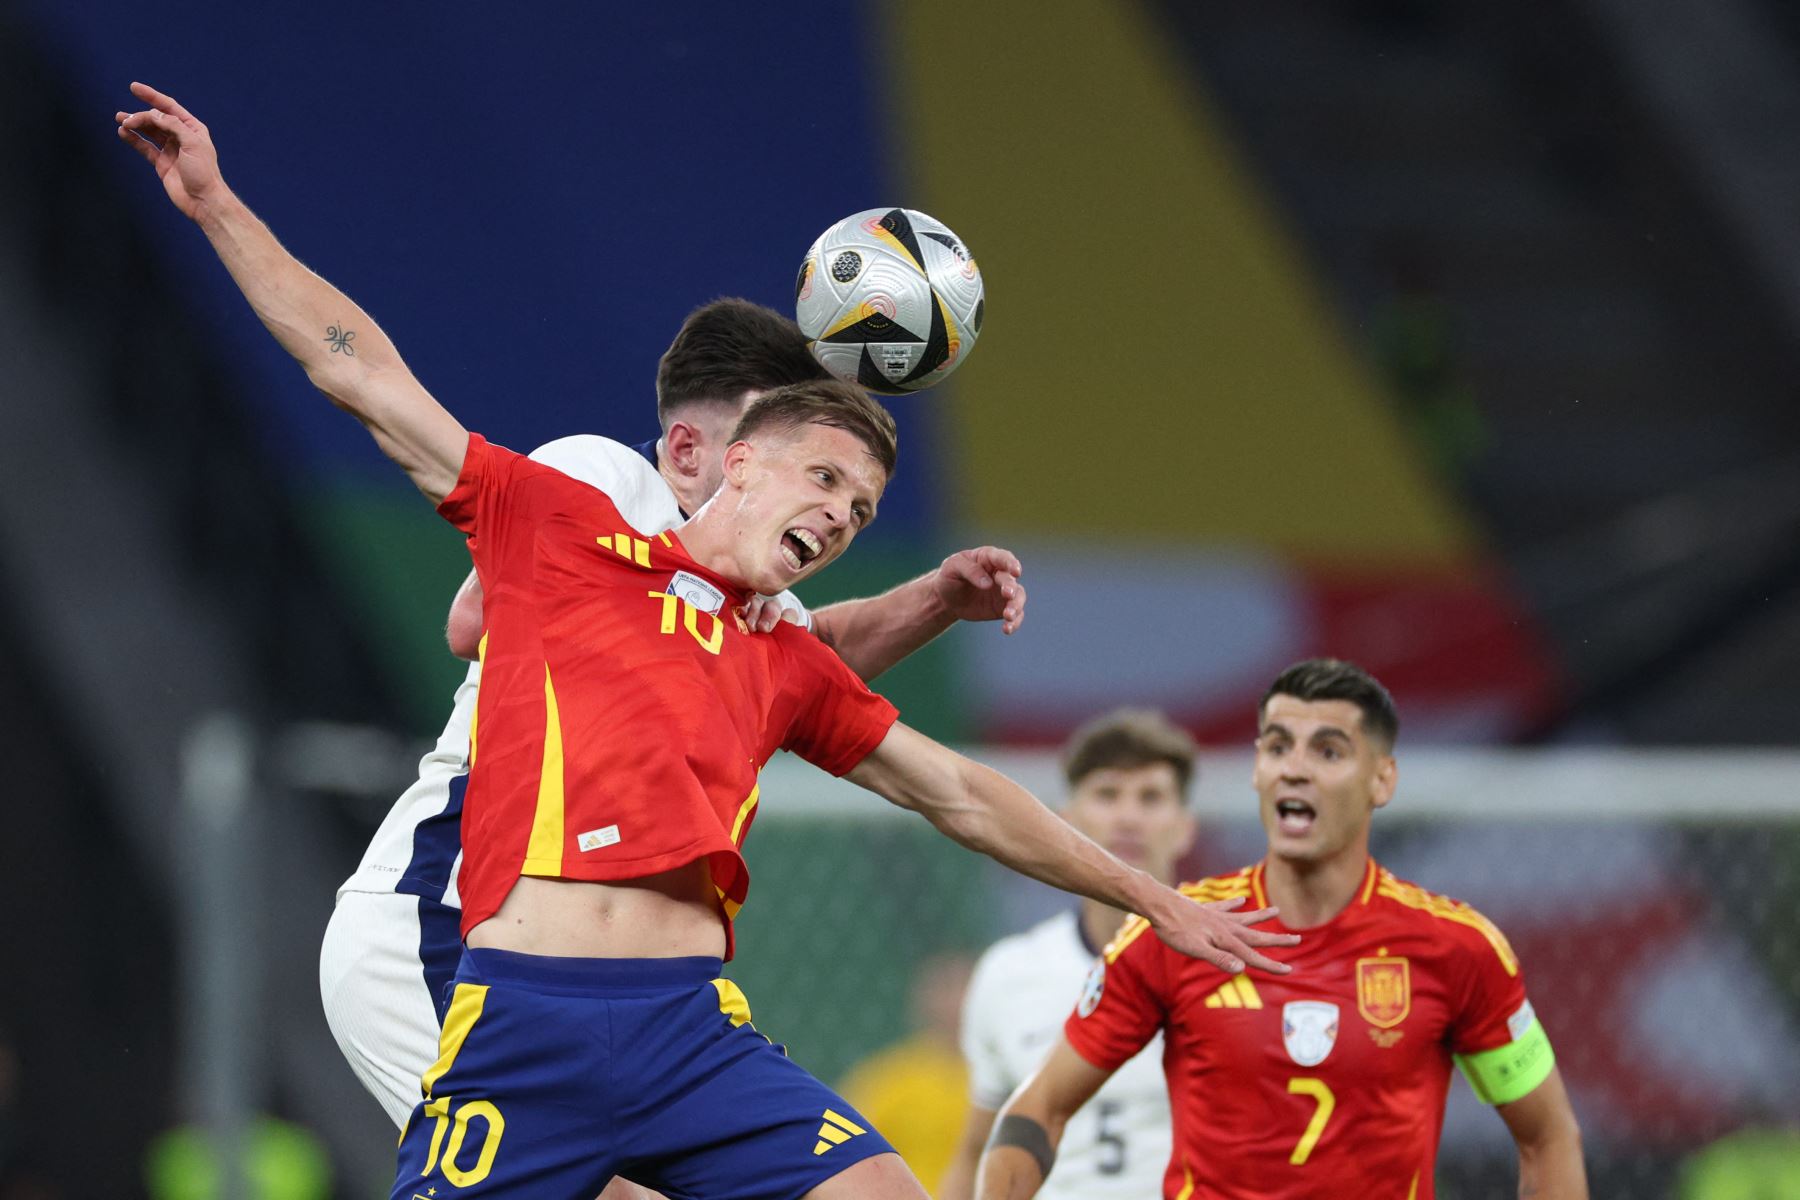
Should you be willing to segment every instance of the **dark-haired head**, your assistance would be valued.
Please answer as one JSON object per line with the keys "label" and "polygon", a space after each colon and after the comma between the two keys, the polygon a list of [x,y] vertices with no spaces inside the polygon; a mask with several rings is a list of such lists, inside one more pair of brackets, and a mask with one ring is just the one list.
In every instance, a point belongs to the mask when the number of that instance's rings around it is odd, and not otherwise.
{"label": "dark-haired head", "polygon": [[828,379],[829,375],[808,350],[805,337],[793,320],[771,308],[740,298],[719,298],[691,311],[659,363],[657,382],[658,419],[665,433],[672,421],[696,408],[729,409],[734,420],[747,395],[799,383]]}
{"label": "dark-haired head", "polygon": [[1267,713],[1269,702],[1274,696],[1283,695],[1304,701],[1340,700],[1354,704],[1360,712],[1363,734],[1383,753],[1391,753],[1397,739],[1399,719],[1392,697],[1381,683],[1357,664],[1333,658],[1315,658],[1295,663],[1283,671],[1268,688],[1259,706],[1259,727]]}

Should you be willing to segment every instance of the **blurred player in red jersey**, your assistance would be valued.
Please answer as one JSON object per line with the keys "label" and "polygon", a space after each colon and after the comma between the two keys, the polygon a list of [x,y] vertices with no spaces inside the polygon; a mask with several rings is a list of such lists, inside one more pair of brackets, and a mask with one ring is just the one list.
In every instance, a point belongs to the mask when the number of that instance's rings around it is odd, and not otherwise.
{"label": "blurred player in red jersey", "polygon": [[1227,1198],[1429,1200],[1452,1061],[1460,1065],[1480,1099],[1495,1105],[1519,1147],[1521,1197],[1568,1200],[1588,1195],[1579,1132],[1547,1038],[1528,1001],[1518,961],[1500,931],[1467,904],[1427,892],[1379,867],[1368,852],[1370,820],[1395,792],[1397,715],[1385,688],[1358,667],[1335,660],[1308,660],[1280,674],[1262,702],[1253,776],[1269,850],[1261,863],[1181,889],[1199,903],[1235,897],[1280,908],[1279,928],[1306,933],[1287,977],[1252,971],[1233,976],[1167,953],[1139,918],[1128,922],[1102,954],[1050,1057],[1003,1108],[981,1168],[979,1200],[1016,1200],[1036,1194],[1068,1117],[1160,1030],[1173,1113],[1175,1148],[1164,1177],[1163,1195],[1174,1200],[1223,1200]]}
{"label": "blurred player in red jersey", "polygon": [[350,412],[468,540],[484,592],[483,674],[464,812],[464,959],[444,1022],[441,1052],[402,1140],[394,1199],[443,1194],[588,1200],[614,1174],[707,1200],[924,1196],[913,1175],[856,1113],[754,1030],[744,995],[719,973],[749,881],[740,847],[756,815],[756,772],[782,747],[922,814],[950,837],[1036,878],[1145,915],[1163,940],[1228,970],[1287,970],[1258,950],[1299,940],[1251,928],[1269,915],[1194,904],[1088,842],[1016,785],[908,729],[817,639],[784,622],[760,632],[737,616],[753,595],[781,593],[829,564],[873,518],[896,458],[892,418],[857,389],[833,382],[780,387],[751,404],[731,438],[720,492],[680,528],[651,537],[631,528],[607,494],[468,432],[426,392],[367,313],[294,260],[223,183],[207,129],[171,98],[134,83],[149,111],[117,114],[121,137],[152,164],[173,204],[198,224],[262,321],[332,401]]}

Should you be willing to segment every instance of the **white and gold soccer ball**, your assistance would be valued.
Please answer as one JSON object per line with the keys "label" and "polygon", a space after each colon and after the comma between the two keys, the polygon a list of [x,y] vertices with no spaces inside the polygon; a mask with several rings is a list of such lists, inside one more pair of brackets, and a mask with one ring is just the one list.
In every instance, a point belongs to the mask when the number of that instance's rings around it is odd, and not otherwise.
{"label": "white and gold soccer ball", "polygon": [[962,241],[947,227],[924,213],[904,208],[878,208],[858,212],[835,223],[816,240],[804,258],[796,283],[796,318],[814,356],[835,376],[868,390],[891,395],[917,391],[939,383],[971,352],[984,318],[984,290],[978,266]]}

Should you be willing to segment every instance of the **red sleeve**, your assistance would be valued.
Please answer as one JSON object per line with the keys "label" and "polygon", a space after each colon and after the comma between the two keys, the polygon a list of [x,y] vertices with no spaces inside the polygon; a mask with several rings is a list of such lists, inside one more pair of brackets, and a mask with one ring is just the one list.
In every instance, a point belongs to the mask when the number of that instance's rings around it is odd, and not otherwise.
{"label": "red sleeve", "polygon": [[1477,921],[1470,927],[1458,930],[1457,944],[1464,975],[1463,1000],[1448,1032],[1449,1046],[1454,1054],[1466,1055],[1494,1049],[1514,1041],[1530,1023],[1531,1015],[1518,958],[1499,929],[1471,908],[1467,910]]}
{"label": "red sleeve", "polygon": [[482,576],[483,587],[491,590],[495,581],[487,573],[498,571],[514,549],[530,550],[532,540],[518,536],[557,511],[576,503],[612,503],[604,494],[554,469],[471,433],[465,456],[456,484],[438,507],[438,513],[466,535],[471,555]]}
{"label": "red sleeve", "polygon": [[850,771],[881,743],[899,716],[896,707],[874,692],[823,643],[797,627],[787,626],[778,631],[788,646],[788,672],[783,689],[790,706],[789,717],[780,745],[837,777]]}
{"label": "red sleeve", "polygon": [[1142,1051],[1167,1019],[1165,949],[1144,919],[1135,916],[1125,924],[1091,969],[1074,1012],[1065,1023],[1063,1033],[1075,1052],[1100,1070],[1111,1072]]}

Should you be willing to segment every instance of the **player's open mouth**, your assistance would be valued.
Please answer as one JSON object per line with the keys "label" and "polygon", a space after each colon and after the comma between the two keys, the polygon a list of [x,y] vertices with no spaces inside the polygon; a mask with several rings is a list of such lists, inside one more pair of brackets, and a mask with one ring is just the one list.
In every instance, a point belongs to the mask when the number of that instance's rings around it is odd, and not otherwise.
{"label": "player's open mouth", "polygon": [[781,552],[791,569],[796,571],[800,570],[820,553],[822,546],[817,536],[804,528],[794,527],[784,532],[781,539]]}
{"label": "player's open mouth", "polygon": [[1277,801],[1276,808],[1279,831],[1284,835],[1300,837],[1309,832],[1316,818],[1316,812],[1310,804],[1296,799],[1285,799]]}

